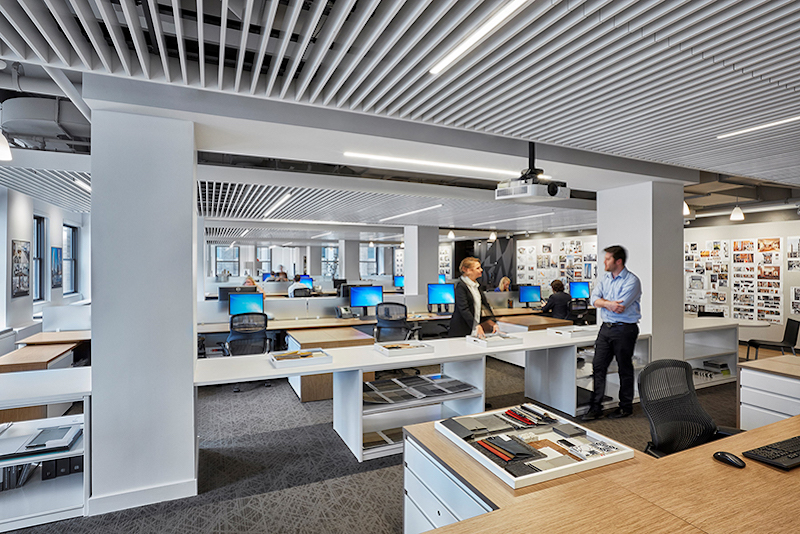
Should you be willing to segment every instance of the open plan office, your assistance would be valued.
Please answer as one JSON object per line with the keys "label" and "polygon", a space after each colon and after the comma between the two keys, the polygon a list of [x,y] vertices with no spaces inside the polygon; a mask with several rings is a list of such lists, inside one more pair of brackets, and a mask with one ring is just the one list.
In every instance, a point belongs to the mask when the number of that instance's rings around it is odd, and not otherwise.
{"label": "open plan office", "polygon": [[[32,528],[144,531],[406,532],[516,532],[539,520],[555,531],[760,532],[798,531],[797,514],[800,359],[795,355],[800,311],[800,131],[796,41],[800,4],[788,1],[363,0],[126,1],[12,0],[0,4],[0,235],[5,240],[0,333],[0,531]],[[633,416],[626,421],[583,421],[601,365],[593,367],[598,330],[620,326],[594,292],[609,274],[607,246],[624,245],[627,269],[641,281],[639,333],[630,356],[635,378]],[[627,387],[616,362],[609,367],[602,409],[617,409]],[[470,336],[450,337],[465,313],[473,323]],[[698,424],[684,435],[688,411]]]}

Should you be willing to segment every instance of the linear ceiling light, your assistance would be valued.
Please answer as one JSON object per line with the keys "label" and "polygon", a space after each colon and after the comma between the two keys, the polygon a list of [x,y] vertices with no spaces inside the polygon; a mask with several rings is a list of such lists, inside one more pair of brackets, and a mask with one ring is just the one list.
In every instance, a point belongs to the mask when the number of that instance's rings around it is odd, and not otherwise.
{"label": "linear ceiling light", "polygon": [[291,245],[292,243],[293,242],[288,242],[283,244],[282,243],[281,247],[285,247]]}
{"label": "linear ceiling light", "polygon": [[379,222],[382,222],[420,213],[434,209],[441,208],[444,204],[438,204],[433,206],[432,206],[393,216],[385,218],[379,220]]}
{"label": "linear ceiling light", "polygon": [[477,44],[495,30],[515,13],[514,12],[529,0],[510,0],[503,8],[498,11],[487,21],[458,45],[430,70],[431,74],[435,75],[440,73],[445,69],[464,55]]}
{"label": "linear ceiling light", "polygon": [[554,215],[555,212],[546,212],[548,213],[543,213],[532,215],[505,219],[478,223],[473,224],[472,226],[479,226],[490,225],[498,223],[514,221],[526,219],[542,217]]}
{"label": "linear ceiling light", "polygon": [[514,171],[457,164],[414,159],[375,155],[351,152],[345,152],[343,156],[348,157],[367,159],[397,163],[402,163],[427,166],[444,168],[456,170],[480,172],[512,177],[519,177],[519,171]]}
{"label": "linear ceiling light", "polygon": [[581,223],[583,224],[578,224],[562,226],[552,227],[549,228],[545,231],[562,230],[570,229],[585,228],[592,228],[596,227],[596,223]]}
{"label": "linear ceiling light", "polygon": [[291,193],[286,193],[283,197],[274,203],[263,213],[262,218],[266,218],[279,207],[287,201],[292,196]]}
{"label": "linear ceiling light", "polygon": [[250,230],[249,229],[245,229],[240,236],[240,237],[244,237],[248,234]]}
{"label": "linear ceiling light", "polygon": [[722,139],[731,137],[760,130],[785,124],[797,121],[800,121],[800,116],[796,116],[785,119],[761,125],[737,131],[717,136],[716,139]]}
{"label": "linear ceiling light", "polygon": [[[74,181],[74,183],[79,187],[89,193],[92,191],[91,186],[81,180],[80,180],[76,178],[72,180]],[[2,151],[1,147],[0,151]]]}
{"label": "linear ceiling light", "polygon": [[311,236],[310,239],[314,239],[330,235],[333,233],[331,232],[327,232],[325,233],[320,234],[313,236]]}

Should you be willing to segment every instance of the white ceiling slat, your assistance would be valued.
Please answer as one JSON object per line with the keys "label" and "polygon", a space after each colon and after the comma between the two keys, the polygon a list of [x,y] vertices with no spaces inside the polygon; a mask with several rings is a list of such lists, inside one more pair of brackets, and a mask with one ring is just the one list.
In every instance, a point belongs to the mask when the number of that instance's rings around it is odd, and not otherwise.
{"label": "white ceiling slat", "polygon": [[302,8],[303,0],[290,0],[290,4],[287,10],[284,14],[283,23],[281,27],[280,34],[279,49],[272,57],[268,68],[265,95],[270,98],[280,68],[287,49],[290,43],[291,36]]}
{"label": "white ceiling slat", "polygon": [[264,60],[269,42],[272,27],[274,22],[275,16],[277,10],[278,0],[268,0],[268,4],[264,8],[264,13],[261,22],[262,33],[260,43],[251,74],[251,80],[250,95],[255,94]]}
{"label": "white ceiling slat", "polygon": [[[296,72],[307,50],[310,41],[327,5],[327,1],[317,1],[313,10],[307,17],[303,28],[300,33],[300,37],[295,46],[296,53],[289,63],[283,75],[283,82],[280,93],[280,97],[284,98],[293,81]],[[308,64],[303,68],[308,68]]]}
{"label": "white ceiling slat", "polygon": [[49,45],[40,32],[35,26],[19,4],[11,1],[4,1],[0,3],[0,11],[17,32],[25,41],[32,51],[44,62],[49,63],[51,50]]}
{"label": "white ceiling slat", "polygon": [[200,87],[205,88],[206,86],[205,38],[204,19],[204,0],[196,0],[196,11],[197,15],[196,24],[196,30],[198,45],[198,64]]}
{"label": "white ceiling slat", "polygon": [[181,72],[181,76],[184,84],[188,86],[188,67],[187,62],[185,40],[183,28],[183,23],[181,13],[181,4],[180,0],[172,0],[173,20],[174,20]]}
{"label": "white ceiling slat", "polygon": [[132,73],[130,54],[114,9],[109,0],[96,0],[96,5],[104,21],[107,30],[110,35],[118,57],[127,75],[131,77]]}
{"label": "white ceiling slat", "polygon": [[84,29],[90,40],[94,49],[107,73],[114,73],[114,63],[110,48],[104,40],[101,29],[87,0],[69,0]]}
{"label": "white ceiling slat", "polygon": [[134,0],[120,0],[120,4],[130,33],[133,41],[135,50],[143,73],[146,78],[151,78],[150,65],[150,56],[142,28],[140,23],[138,11]]}
{"label": "white ceiling slat", "polygon": [[224,63],[226,51],[226,46],[227,42],[226,37],[228,16],[229,0],[222,0],[220,18],[221,19],[220,26],[219,52],[218,55],[218,74],[217,78],[218,82],[218,90],[222,91],[224,86]]}
{"label": "white ceiling slat", "polygon": [[[241,39],[240,39],[234,85],[234,92],[238,93],[240,87],[243,70],[246,47],[253,11],[254,0],[246,0],[245,13],[242,23]],[[174,2],[178,0],[173,0]]]}
{"label": "white ceiling slat", "polygon": [[[356,39],[370,20],[381,0],[368,0],[356,4],[355,12],[343,26],[340,35],[345,35],[344,39],[336,42],[331,57],[327,58],[323,66],[314,78],[314,83],[311,87],[309,101],[314,103],[335,70],[340,64]],[[397,3],[403,4],[404,0]]]}
{"label": "white ceiling slat", "polygon": [[92,48],[81,34],[81,30],[67,6],[64,0],[44,0],[48,8],[78,56],[86,68],[90,70],[94,69],[94,59],[92,53]]}
{"label": "white ceiling slat", "polygon": [[29,48],[25,41],[13,26],[4,17],[0,17],[0,37],[19,58],[24,60],[28,58]]}
{"label": "white ceiling slat", "polygon": [[18,0],[19,4],[27,14],[30,19],[55,53],[65,66],[72,66],[72,47],[60,30],[56,21],[46,6],[41,3],[41,0]]}
{"label": "white ceiling slat", "polygon": [[149,29],[151,36],[151,41],[154,36],[158,49],[165,80],[169,82],[172,81],[166,45],[161,17],[158,8],[158,4],[157,0],[143,0],[142,9],[149,9],[153,27]]}

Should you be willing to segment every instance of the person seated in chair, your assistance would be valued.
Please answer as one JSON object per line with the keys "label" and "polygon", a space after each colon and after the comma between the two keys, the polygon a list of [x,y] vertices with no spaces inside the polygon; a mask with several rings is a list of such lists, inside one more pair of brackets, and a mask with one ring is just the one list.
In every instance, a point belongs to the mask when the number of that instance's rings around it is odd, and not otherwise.
{"label": "person seated in chair", "polygon": [[511,282],[509,278],[505,276],[501,278],[497,288],[495,288],[494,292],[506,292],[510,290],[510,288]]}
{"label": "person seated in chair", "polygon": [[262,288],[253,277],[248,275],[245,279],[243,286],[247,287],[251,286],[255,286],[258,292],[262,294],[266,299],[266,296]]}
{"label": "person seated in chair", "polygon": [[546,303],[542,308],[542,312],[545,313],[552,311],[552,318],[566,319],[570,316],[569,305],[572,299],[570,294],[564,291],[564,285],[560,280],[556,279],[550,285],[553,291]]}
{"label": "person seated in chair", "polygon": [[288,287],[288,297],[293,299],[296,288],[297,289],[309,287],[304,284],[300,283],[301,275],[297,274],[294,277],[294,283]]}

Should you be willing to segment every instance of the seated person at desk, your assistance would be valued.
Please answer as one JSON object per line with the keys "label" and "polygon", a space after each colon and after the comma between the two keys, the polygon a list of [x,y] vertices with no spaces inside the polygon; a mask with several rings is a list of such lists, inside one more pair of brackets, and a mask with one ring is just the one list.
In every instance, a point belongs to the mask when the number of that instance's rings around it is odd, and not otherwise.
{"label": "seated person at desk", "polygon": [[455,287],[455,308],[450,322],[449,337],[460,337],[468,335],[476,336],[481,338],[485,337],[485,329],[490,328],[494,334],[499,330],[492,310],[476,279],[481,276],[483,271],[479,259],[472,257],[468,257],[461,261],[459,269],[462,274]]}
{"label": "seated person at desk", "polygon": [[256,287],[258,292],[262,294],[265,298],[266,296],[263,290],[256,281],[253,277],[248,275],[245,280],[243,284],[243,286],[254,286]]}
{"label": "seated person at desk", "polygon": [[301,288],[308,288],[308,286],[304,284],[300,283],[301,275],[297,274],[294,277],[294,283],[288,287],[288,297],[293,299],[295,290]]}
{"label": "seated person at desk", "polygon": [[264,281],[271,282],[277,281],[277,276],[275,272],[273,271],[271,271],[269,275]]}
{"label": "seated person at desk", "polygon": [[542,312],[545,313],[552,311],[552,317],[560,319],[568,319],[570,314],[569,305],[572,299],[570,294],[564,291],[564,284],[559,280],[554,280],[550,285],[553,291],[546,303],[542,308]]}
{"label": "seated person at desk", "polygon": [[497,288],[495,288],[494,292],[506,292],[510,290],[510,288],[511,282],[509,278],[505,276],[501,278]]}

